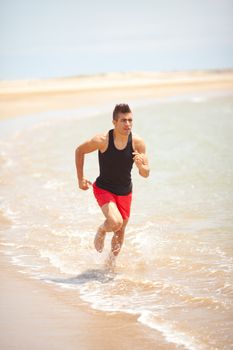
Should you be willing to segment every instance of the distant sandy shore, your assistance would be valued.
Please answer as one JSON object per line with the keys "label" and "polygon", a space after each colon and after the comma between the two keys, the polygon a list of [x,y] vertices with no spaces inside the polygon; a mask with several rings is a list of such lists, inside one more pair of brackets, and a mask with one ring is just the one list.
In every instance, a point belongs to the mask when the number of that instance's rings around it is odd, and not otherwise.
{"label": "distant sandy shore", "polygon": [[[58,288],[30,278],[18,272],[16,268],[10,265],[8,259],[1,252],[0,259],[0,276],[1,280],[0,299],[0,324],[1,328],[0,341],[0,348],[4,350],[48,350],[78,350],[121,350],[142,350],[166,350],[166,344],[163,348],[156,346],[156,333],[151,337],[150,330],[136,322],[136,316],[120,314],[116,315],[98,312],[91,309],[79,300],[77,294],[71,291],[64,293]],[[168,96],[183,94],[207,92],[233,92],[233,69],[228,71],[157,73],[139,73],[111,74],[72,78],[29,81],[0,81],[0,119],[4,119],[30,115],[43,112],[77,109],[81,107],[93,107],[108,103],[113,104],[141,99],[155,99]],[[0,216],[0,229],[4,230],[5,226],[12,224]],[[172,349],[171,343],[168,349]]]}
{"label": "distant sandy shore", "polygon": [[127,73],[111,73],[102,75],[79,77],[42,80],[6,81],[0,81],[0,119],[2,119],[54,110],[66,110],[108,103],[114,104],[135,99],[159,98],[167,96],[192,93],[204,91],[233,91],[233,70],[224,70],[222,71],[204,71],[184,72],[162,73],[149,72]]}

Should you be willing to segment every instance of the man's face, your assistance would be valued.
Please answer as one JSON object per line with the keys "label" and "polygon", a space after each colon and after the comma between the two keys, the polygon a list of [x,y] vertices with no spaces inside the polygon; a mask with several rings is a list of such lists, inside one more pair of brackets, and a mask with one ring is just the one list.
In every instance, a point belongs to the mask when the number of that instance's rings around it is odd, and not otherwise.
{"label": "man's face", "polygon": [[113,123],[115,127],[115,130],[119,133],[123,135],[129,135],[132,129],[132,125],[133,119],[132,113],[120,113],[118,114],[118,118],[117,120],[113,120]]}

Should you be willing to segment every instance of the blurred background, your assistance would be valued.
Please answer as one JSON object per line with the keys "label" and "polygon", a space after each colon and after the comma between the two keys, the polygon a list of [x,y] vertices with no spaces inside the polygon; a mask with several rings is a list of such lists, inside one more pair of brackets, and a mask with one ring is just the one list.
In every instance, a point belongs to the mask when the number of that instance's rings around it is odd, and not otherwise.
{"label": "blurred background", "polygon": [[85,0],[0,0],[0,79],[28,79],[72,76],[110,72],[143,71],[163,71],[219,69],[226,69],[233,66],[233,2],[229,0],[135,0]]}

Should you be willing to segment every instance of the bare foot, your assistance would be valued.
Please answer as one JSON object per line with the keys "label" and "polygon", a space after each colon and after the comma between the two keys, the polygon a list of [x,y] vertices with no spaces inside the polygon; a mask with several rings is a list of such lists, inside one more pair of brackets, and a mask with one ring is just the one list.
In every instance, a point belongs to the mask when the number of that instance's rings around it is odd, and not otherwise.
{"label": "bare foot", "polygon": [[103,229],[102,224],[98,229],[96,235],[95,234],[94,245],[96,250],[101,253],[103,250],[104,246],[104,242],[106,233]]}

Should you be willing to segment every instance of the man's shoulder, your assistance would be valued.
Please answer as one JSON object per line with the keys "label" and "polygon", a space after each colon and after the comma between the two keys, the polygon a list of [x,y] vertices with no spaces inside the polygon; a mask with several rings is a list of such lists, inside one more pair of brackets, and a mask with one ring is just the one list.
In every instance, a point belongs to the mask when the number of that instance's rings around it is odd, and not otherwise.
{"label": "man's shoulder", "polygon": [[142,137],[136,134],[132,133],[132,139],[134,143],[144,143],[144,141]]}
{"label": "man's shoulder", "polygon": [[98,142],[101,142],[106,141],[106,140],[108,136],[108,131],[107,133],[105,132],[106,133],[101,133],[95,135],[95,137],[94,135],[92,139]]}
{"label": "man's shoulder", "polygon": [[141,151],[143,154],[145,151],[145,144],[143,138],[136,134],[132,134],[132,139],[133,149],[136,150]]}
{"label": "man's shoulder", "polygon": [[97,145],[101,147],[101,146],[105,145],[108,139],[108,131],[106,134],[106,132],[104,133],[97,134],[94,136],[93,137],[91,141]]}

